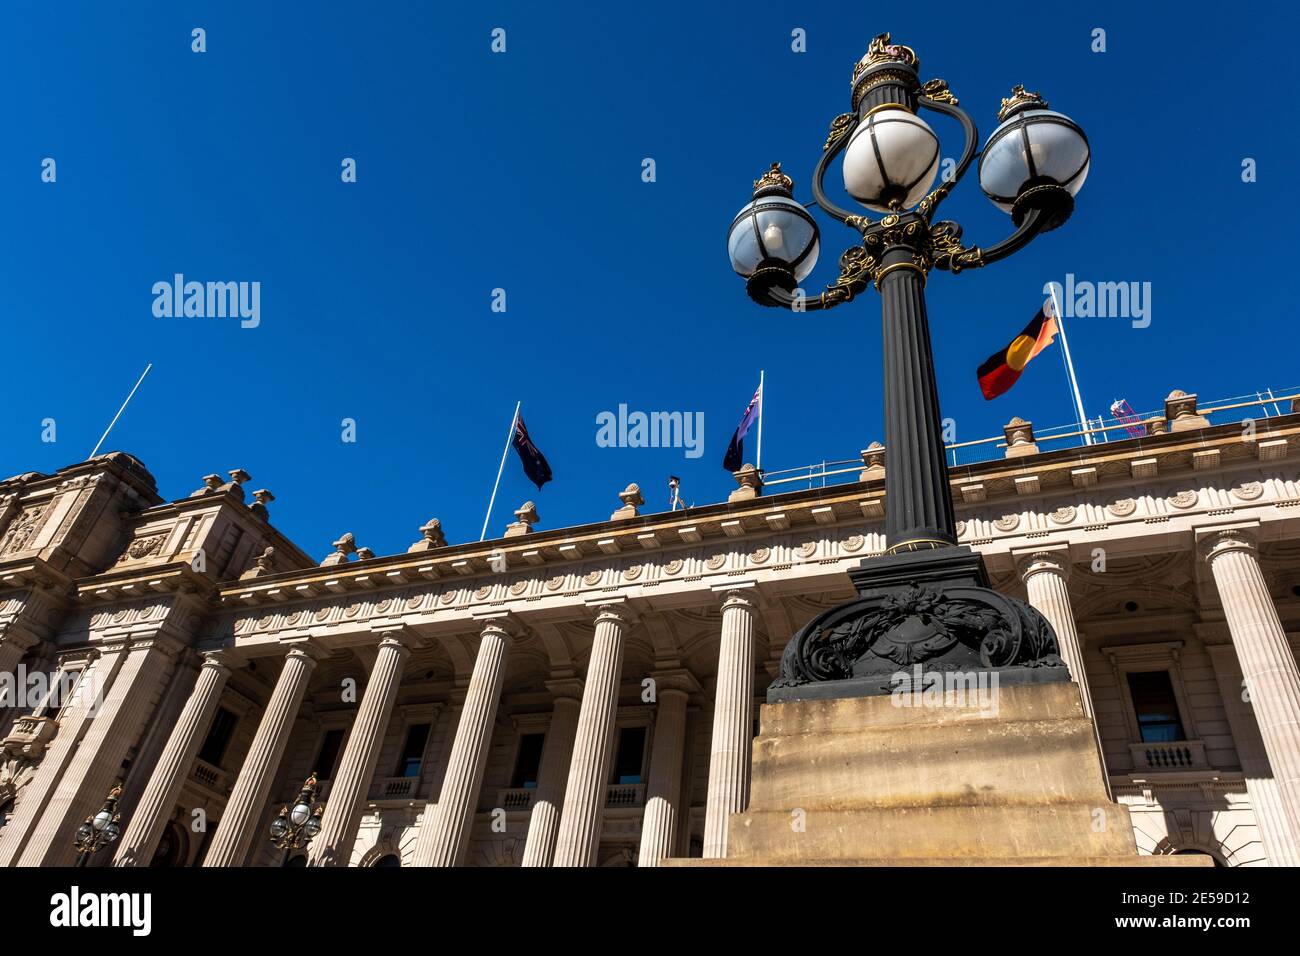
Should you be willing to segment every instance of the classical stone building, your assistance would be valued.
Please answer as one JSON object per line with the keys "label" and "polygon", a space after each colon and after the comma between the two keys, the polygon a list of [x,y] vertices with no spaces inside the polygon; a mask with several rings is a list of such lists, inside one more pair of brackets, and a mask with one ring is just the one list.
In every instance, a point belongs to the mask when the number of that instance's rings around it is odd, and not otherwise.
{"label": "classical stone building", "polygon": [[[71,865],[75,830],[121,780],[122,838],[93,857],[91,865],[280,865],[267,827],[313,771],[326,807],[321,835],[287,862],[326,865],[653,865],[668,856],[719,856],[726,846],[728,815],[745,808],[755,716],[789,635],[820,611],[853,596],[846,570],[881,550],[887,449],[870,447],[857,481],[777,494],[748,466],[727,503],[647,515],[636,487],[626,489],[609,521],[547,531],[526,504],[500,540],[449,545],[433,520],[406,553],[376,557],[345,534],[319,563],[269,523],[269,492],[245,493],[245,472],[208,476],[191,495],[167,502],[140,461],[118,451],[49,474],[27,473],[0,483],[0,675],[38,675],[59,692],[40,700],[12,692],[0,714],[0,864]],[[1300,617],[1300,413],[1218,423],[1177,392],[1144,437],[1053,450],[1016,418],[996,459],[950,470],[962,541],[983,553],[997,589],[1029,599],[1053,624],[1099,736],[1113,797],[1128,808],[1141,853],[1206,852],[1225,865],[1295,864],[1300,856],[1300,686],[1294,648]]]}

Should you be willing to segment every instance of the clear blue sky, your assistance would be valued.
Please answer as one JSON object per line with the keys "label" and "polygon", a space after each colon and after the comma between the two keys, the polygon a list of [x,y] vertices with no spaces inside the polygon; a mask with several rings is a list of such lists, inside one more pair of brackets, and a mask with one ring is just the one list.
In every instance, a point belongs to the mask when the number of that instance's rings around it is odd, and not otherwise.
{"label": "clear blue sky", "polygon": [[[1069,332],[1090,414],[1120,396],[1146,411],[1177,386],[1212,399],[1297,383],[1291,296],[1299,133],[1278,101],[1295,87],[1294,6],[1234,3],[1229,23],[1175,4],[1041,5],[1035,8],[920,5],[882,17],[860,4],[664,3],[626,5],[205,2],[8,2],[0,14],[0,181],[5,380],[0,415],[0,475],[56,469],[85,457],[147,361],[155,367],[105,446],[140,456],[170,499],[199,488],[203,474],[242,466],[276,495],[273,522],[317,557],[345,530],[381,555],[405,549],[428,517],[440,517],[451,541],[476,540],[515,400],[557,477],[537,494],[511,453],[490,531],[498,535],[520,502],[535,498],[545,528],[608,518],[625,483],[639,481],[654,511],[664,508],[666,475],[680,474],[688,501],[717,502],[735,485],[719,461],[762,367],[769,381],[763,463],[769,470],[848,456],[882,435],[878,298],[873,292],[833,312],[796,316],[751,305],[726,261],[724,233],[759,172],[778,158],[804,197],[830,119],[848,109],[850,68],[878,31],[917,48],[924,78],[945,77],[988,136],[1000,97],[1022,81],[1087,129],[1095,158],[1074,219],[1008,262],[958,276],[935,272],[928,290],[942,403],[963,440],[992,435],[1015,413],[1046,427],[1073,419],[1056,347],[1036,360],[1008,395],[986,404],[973,371],[1031,318],[1050,279],[1151,282],[1152,325],[1136,330],[1127,319],[1076,319]],[[154,318],[152,285],[179,272],[192,279],[260,281],[261,326],[243,330],[234,319]],[[595,415],[623,404],[634,410],[704,412],[706,454],[690,461],[678,450],[597,448]],[[1007,234],[1011,223],[980,194],[973,172],[944,209],[984,246]],[[805,287],[823,288],[852,234],[822,219],[823,259]],[[959,151],[955,124],[935,118],[949,156]],[[358,160],[358,183],[340,182],[342,157]],[[207,29],[207,53],[191,53],[191,28]],[[1241,182],[1242,158],[1258,160],[1258,183]],[[57,183],[41,183],[43,158],[57,160]],[[494,27],[506,29],[507,53],[490,52]],[[807,30],[807,53],[791,52],[792,29]],[[357,442],[340,441],[342,418],[356,419]],[[1106,29],[1107,53],[1091,53],[1093,28]],[[56,419],[57,443],[42,443],[42,419]],[[507,313],[490,311],[496,287],[507,290]],[[641,182],[643,158],[656,160],[657,182]]]}

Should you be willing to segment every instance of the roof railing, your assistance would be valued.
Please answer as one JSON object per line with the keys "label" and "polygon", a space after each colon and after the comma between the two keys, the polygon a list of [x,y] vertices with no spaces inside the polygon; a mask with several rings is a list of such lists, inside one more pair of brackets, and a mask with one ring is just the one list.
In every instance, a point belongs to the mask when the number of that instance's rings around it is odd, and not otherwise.
{"label": "roof railing", "polygon": [[[806,482],[808,488],[827,486],[829,479],[849,474],[858,474],[868,466],[860,457],[835,461],[825,461],[795,468],[763,471],[764,487]],[[1281,390],[1266,389],[1249,395],[1223,399],[1208,407],[1195,409],[1198,416],[1209,418],[1214,415],[1246,408],[1259,407],[1263,409],[1265,419],[1289,414],[1292,402],[1300,401],[1300,386]],[[1079,447],[1086,445],[1088,436],[1092,436],[1107,444],[1114,440],[1108,436],[1115,432],[1125,432],[1121,440],[1142,440],[1127,434],[1135,422],[1100,416],[1082,429],[1077,422],[1034,431],[1033,442],[1040,443],[1072,440]],[[944,445],[952,468],[993,460],[993,452],[1007,447],[1005,435]],[[1164,420],[1166,411],[1161,410],[1138,414],[1138,421],[1143,424],[1153,418]],[[961,454],[962,450],[976,450],[973,454]]]}

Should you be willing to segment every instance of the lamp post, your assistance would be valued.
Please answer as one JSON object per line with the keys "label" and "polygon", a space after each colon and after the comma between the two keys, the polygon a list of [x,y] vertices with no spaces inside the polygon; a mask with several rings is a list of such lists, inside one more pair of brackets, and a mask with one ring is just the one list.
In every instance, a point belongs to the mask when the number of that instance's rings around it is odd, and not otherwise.
{"label": "lamp post", "polygon": [[[839,256],[840,274],[824,292],[810,297],[798,287],[815,265],[821,243],[816,221],[792,196],[793,182],[776,163],[755,182],[752,200],[734,219],[727,240],[732,265],[756,303],[802,312],[838,307],[874,286],[882,299],[886,468],[884,554],[849,572],[861,597],[810,622],[788,644],[773,698],[803,697],[805,684],[864,678],[872,685],[899,665],[933,661],[945,671],[963,664],[987,668],[1058,667],[1055,637],[1046,621],[1026,604],[991,592],[980,555],[958,544],[944,449],[924,290],[932,269],[956,273],[1002,260],[1068,219],[1091,162],[1088,140],[1076,124],[1020,85],[1002,103],[998,126],[980,154],[979,180],[987,196],[1013,219],[1014,233],[988,248],[962,245],[962,226],[934,215],[977,157],[978,129],[942,79],[920,82],[918,57],[910,47],[893,44],[888,33],[877,36],[852,72],[852,111],[835,117],[813,174],[812,190],[817,208],[859,234],[861,240]],[[957,119],[966,141],[952,175],[932,189],[942,155],[937,135],[917,113],[919,107]],[[822,187],[830,164],[842,154],[844,189],[868,210],[883,214],[879,220],[836,206]],[[843,693],[873,692],[864,684]]]}
{"label": "lamp post", "polygon": [[287,866],[293,850],[305,847],[320,831],[325,807],[323,803],[316,803],[318,784],[314,771],[306,780],[292,805],[285,805],[270,826],[270,838],[276,847],[286,851],[281,866]]}
{"label": "lamp post", "polygon": [[122,784],[119,782],[109,791],[102,806],[98,812],[86,819],[76,832],[73,844],[79,853],[77,867],[85,867],[94,853],[117,840],[120,835],[120,817],[117,808],[121,795]]}

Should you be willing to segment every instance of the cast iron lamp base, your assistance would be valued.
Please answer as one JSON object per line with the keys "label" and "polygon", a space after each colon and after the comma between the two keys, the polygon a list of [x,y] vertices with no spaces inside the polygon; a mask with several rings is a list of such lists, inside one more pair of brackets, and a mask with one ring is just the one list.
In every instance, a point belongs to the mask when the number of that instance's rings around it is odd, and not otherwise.
{"label": "cast iron lamp base", "polygon": [[910,679],[917,664],[926,672],[998,672],[999,682],[1018,683],[1069,680],[1069,673],[1059,655],[1055,632],[1033,606],[991,590],[981,555],[966,547],[947,547],[867,558],[850,575],[860,597],[815,617],[792,637],[782,656],[779,676],[768,691],[768,703],[788,700],[889,694],[898,688],[901,674]]}

